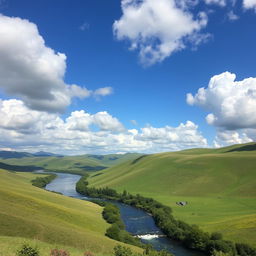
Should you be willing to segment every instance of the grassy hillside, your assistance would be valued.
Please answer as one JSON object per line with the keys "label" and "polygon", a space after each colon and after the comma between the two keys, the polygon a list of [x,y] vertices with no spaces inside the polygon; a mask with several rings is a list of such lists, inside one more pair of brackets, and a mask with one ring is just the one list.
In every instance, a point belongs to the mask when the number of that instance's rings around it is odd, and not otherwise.
{"label": "grassy hillside", "polygon": [[[130,160],[135,159],[142,154],[128,154],[120,155],[122,154],[102,155],[91,155],[73,156],[55,157],[57,156],[43,157],[36,157],[32,156],[19,158],[0,158],[0,163],[3,163],[11,165],[22,166],[27,166],[40,167],[47,170],[65,172],[82,173],[85,171],[94,171],[101,170],[108,167]],[[27,167],[23,169],[28,169]]]}
{"label": "grassy hillside", "polygon": [[[132,193],[139,193],[145,196],[152,197],[163,203],[172,207],[177,218],[184,220],[189,223],[197,224],[207,231],[219,231],[223,233],[226,238],[236,241],[249,243],[256,246],[256,153],[256,144],[247,144],[245,145],[236,145],[229,147],[218,149],[194,149],[177,152],[156,154],[141,157],[134,161],[130,161],[100,172],[100,175],[92,175],[89,180],[91,186],[101,187],[106,186],[112,187],[120,191],[124,189]],[[188,205],[183,207],[176,205],[177,201],[187,201]]]}
{"label": "grassy hillside", "polygon": [[[44,253],[50,248],[61,247],[65,246],[74,248],[73,251],[77,251],[77,256],[79,252],[89,250],[95,253],[106,254],[110,253],[117,242],[104,236],[106,230],[109,225],[103,220],[101,214],[103,208],[89,202],[67,197],[37,188],[31,185],[30,180],[35,178],[35,174],[29,173],[12,173],[0,169],[0,244],[1,252],[4,256],[11,255],[14,249],[25,239],[35,239]],[[41,255],[49,255],[49,250],[48,252]],[[14,247],[12,243],[17,240]]]}
{"label": "grassy hillside", "polygon": [[[23,244],[27,244],[33,247],[34,248],[38,248],[40,253],[40,256],[49,256],[52,249],[60,249],[65,250],[69,252],[71,256],[83,256],[85,251],[81,249],[68,246],[64,246],[60,244],[51,244],[43,242],[39,240],[24,238],[18,237],[14,237],[0,236],[0,256],[17,256],[16,252],[21,248]],[[111,253],[97,253],[97,255],[95,256],[113,256],[113,254]]]}

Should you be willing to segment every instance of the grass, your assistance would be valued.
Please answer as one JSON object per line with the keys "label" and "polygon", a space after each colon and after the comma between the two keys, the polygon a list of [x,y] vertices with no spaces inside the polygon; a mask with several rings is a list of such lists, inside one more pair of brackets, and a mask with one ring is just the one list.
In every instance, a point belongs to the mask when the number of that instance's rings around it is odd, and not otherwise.
{"label": "grass", "polygon": [[95,171],[112,166],[116,164],[119,164],[128,160],[135,159],[142,154],[125,154],[124,155],[118,154],[114,154],[101,156],[95,155],[70,156],[58,157],[54,156],[46,157],[34,157],[12,158],[7,159],[3,158],[0,158],[0,162],[11,165],[24,166],[29,166],[38,167],[47,170],[61,172],[67,172],[71,173],[84,174],[85,171]]}
{"label": "grass", "polygon": [[[228,239],[239,242],[246,242],[256,247],[256,151],[252,150],[255,144],[249,144],[245,145],[237,145],[220,149],[196,149],[170,153],[164,153],[145,156],[137,161],[130,161],[100,172],[104,174],[89,177],[89,185],[99,187],[108,186],[121,191],[125,189],[134,194],[139,193],[145,196],[151,197],[163,203],[172,207],[176,218],[180,219],[192,224],[197,224],[207,231],[219,231]],[[176,201],[188,201],[188,205],[184,207],[176,205]]]}
{"label": "grass", "polygon": [[[35,247],[39,249],[40,256],[49,256],[50,254],[51,249],[63,249],[69,252],[71,256],[83,256],[85,251],[86,250],[77,249],[72,247],[60,245],[61,244],[51,244],[32,239],[28,239],[17,237],[12,237],[0,236],[0,248],[1,248],[0,252],[0,256],[16,256],[16,252],[21,248],[23,244],[28,244],[33,247],[35,248]],[[93,255],[97,256],[111,256],[114,254],[108,254],[107,254],[98,253]]]}
{"label": "grass", "polygon": [[[42,244],[43,248],[49,248],[56,245],[76,248],[78,252],[87,250],[101,254],[110,254],[117,242],[106,237],[105,232],[109,226],[102,218],[102,208],[95,204],[89,202],[71,198],[46,191],[35,187],[31,185],[30,181],[40,174],[24,173],[14,173],[0,170],[0,228],[1,243],[6,245],[1,247],[1,254],[3,247],[11,255],[12,251],[16,248],[16,244],[12,249],[12,241],[18,238],[17,242],[23,239],[32,239],[39,243],[43,242],[47,244]],[[7,252],[4,256],[8,256]],[[138,250],[134,247],[131,248]]]}

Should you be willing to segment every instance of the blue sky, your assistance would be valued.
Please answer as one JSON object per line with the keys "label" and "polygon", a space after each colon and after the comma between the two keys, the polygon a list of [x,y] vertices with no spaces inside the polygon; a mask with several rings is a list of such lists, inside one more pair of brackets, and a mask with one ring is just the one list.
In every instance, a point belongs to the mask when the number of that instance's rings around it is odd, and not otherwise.
{"label": "blue sky", "polygon": [[[1,148],[31,151],[41,150],[59,152],[68,154],[122,152],[156,152],[178,150],[183,148],[217,146],[254,141],[256,137],[256,121],[252,116],[256,114],[256,73],[255,68],[256,50],[256,1],[252,0],[235,1],[231,0],[185,0],[181,1],[167,0],[96,0],[92,1],[48,0],[1,0],[0,7],[1,18],[0,23],[0,57],[1,119],[8,121],[0,127],[1,136],[9,139],[1,139]],[[17,70],[27,58],[31,58],[33,49],[26,44],[42,36],[45,47],[51,48],[54,52],[48,60],[50,68],[41,75],[47,80],[37,79],[35,74],[42,72],[30,63],[26,72]],[[52,102],[45,99],[61,86],[61,92],[65,97],[65,101],[60,101],[56,93]],[[39,59],[45,54],[42,45],[35,48],[38,53],[35,58]],[[58,75],[58,81],[51,84],[52,75],[55,68]],[[22,54],[22,58],[16,60],[11,57],[13,53],[19,55],[19,50]],[[31,32],[30,24],[37,26],[37,33]],[[67,55],[65,60],[58,57],[57,52]],[[51,57],[60,61],[53,66]],[[209,88],[208,83],[213,78],[213,88]],[[202,86],[206,89],[203,93],[198,91]],[[14,75],[18,79],[7,80]],[[20,34],[27,35],[20,40]],[[70,89],[74,83],[77,89]],[[24,24],[23,29],[19,28],[19,24]],[[187,99],[188,92],[191,97]]]}

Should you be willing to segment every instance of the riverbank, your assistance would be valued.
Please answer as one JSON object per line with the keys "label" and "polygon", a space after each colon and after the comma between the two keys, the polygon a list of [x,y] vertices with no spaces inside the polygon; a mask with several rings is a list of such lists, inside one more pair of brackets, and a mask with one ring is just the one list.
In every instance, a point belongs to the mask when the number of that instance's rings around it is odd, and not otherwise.
{"label": "riverbank", "polygon": [[[134,236],[139,235],[152,234],[156,234],[161,236],[162,232],[160,230],[156,225],[152,217],[144,211],[134,207],[125,204],[112,201],[115,205],[117,205],[120,211],[121,217],[126,227],[126,230]],[[61,173],[63,174],[58,174],[58,177],[49,184],[47,185],[46,189],[53,191],[62,193],[64,195],[76,198],[83,200],[95,201],[76,192],[75,187],[81,176],[70,174],[65,174]],[[154,239],[148,240],[141,240],[147,244],[151,244],[155,249],[160,250],[164,249],[176,256],[200,256],[196,251],[186,249],[176,242],[165,237],[159,237]]]}
{"label": "riverbank", "polygon": [[[96,175],[91,174],[88,180],[90,186],[99,188],[107,186],[117,190],[119,194],[126,190],[135,195],[140,194],[146,197],[153,198],[165,205],[172,207],[174,217],[189,224],[196,224],[206,232],[220,232],[225,240],[230,240],[237,243],[247,243],[256,249],[256,174],[255,170],[256,162],[256,150],[248,151],[239,150],[248,147],[245,145],[235,145],[227,148],[211,149],[194,149],[177,152],[169,152],[149,155],[134,161],[129,161],[102,171]],[[188,205],[181,207],[175,203],[182,201],[187,201]]]}
{"label": "riverbank", "polygon": [[[113,249],[119,242],[112,240],[105,236],[106,229],[110,226],[102,218],[102,208],[95,204],[82,200],[78,200],[40,189],[31,185],[31,180],[40,174],[28,173],[16,173],[0,170],[0,208],[0,236],[7,237],[0,242],[7,245],[6,251],[14,251],[7,248],[16,246],[11,241],[22,241],[30,243],[30,240],[36,240],[41,247],[41,242],[48,244],[46,248],[54,249],[56,245],[59,248],[74,248],[74,251],[81,252],[90,251],[96,255],[113,255]],[[136,247],[127,245],[135,252],[142,252],[142,250]],[[42,256],[48,256],[49,252],[44,254],[42,249]],[[2,253],[4,246],[0,246],[0,252]],[[14,255],[16,251],[13,254],[3,254],[3,256]],[[4,241],[9,237],[10,243]],[[76,255],[84,255],[80,254],[73,254]]]}
{"label": "riverbank", "polygon": [[55,174],[51,174],[43,177],[36,177],[35,179],[31,180],[32,185],[40,188],[45,188],[47,184],[48,184],[56,178],[58,176]]}
{"label": "riverbank", "polygon": [[146,211],[152,215],[156,223],[169,238],[179,241],[186,247],[210,255],[221,253],[226,253],[232,255],[246,255],[250,256],[256,254],[256,250],[245,244],[234,243],[222,239],[222,235],[216,232],[211,234],[204,232],[194,225],[190,225],[181,221],[175,220],[171,212],[171,208],[160,203],[151,198],[146,198],[139,195],[134,196],[125,191],[121,194],[117,193],[114,189],[108,188],[96,188],[88,186],[87,176],[83,176],[77,183],[76,190],[80,193],[87,196],[107,199],[114,200],[137,207]]}

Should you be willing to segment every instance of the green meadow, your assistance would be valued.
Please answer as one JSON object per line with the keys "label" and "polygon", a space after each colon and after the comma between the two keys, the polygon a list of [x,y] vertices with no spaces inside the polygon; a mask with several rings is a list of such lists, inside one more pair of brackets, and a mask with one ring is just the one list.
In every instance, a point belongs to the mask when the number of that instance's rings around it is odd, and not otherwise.
{"label": "green meadow", "polygon": [[[129,192],[135,194],[139,193],[144,196],[151,197],[163,203],[172,207],[174,216],[191,224],[197,224],[206,231],[217,231],[222,233],[226,239],[240,242],[244,242],[256,246],[256,148],[255,144],[247,144],[219,149],[203,149],[187,150],[178,152],[149,155],[141,157],[134,161],[129,161],[100,172],[100,175],[91,175],[88,181],[91,186],[102,187],[108,186],[116,189],[121,192],[125,189]],[[188,201],[187,206],[179,206],[175,203],[181,201]]]}
{"label": "green meadow", "polygon": [[[111,255],[113,248],[118,242],[110,239],[105,236],[105,232],[109,225],[102,219],[102,208],[95,204],[89,202],[67,197],[40,189],[31,185],[30,181],[40,174],[24,173],[16,173],[0,170],[0,240],[1,256],[12,256],[24,242],[34,245],[38,245],[42,256],[49,255],[50,249],[57,248],[69,249],[73,256],[80,255],[85,251],[90,251],[99,255]],[[141,249],[130,246],[137,251]]]}
{"label": "green meadow", "polygon": [[39,157],[31,156],[27,157],[15,158],[0,158],[0,162],[11,165],[24,166],[32,166],[41,168],[47,170],[52,171],[74,173],[82,174],[86,171],[95,171],[115,165],[126,161],[135,159],[141,155],[136,153],[132,154],[133,153],[127,154],[113,154],[101,156],[99,155],[91,155],[71,156],[55,157],[57,156]]}

